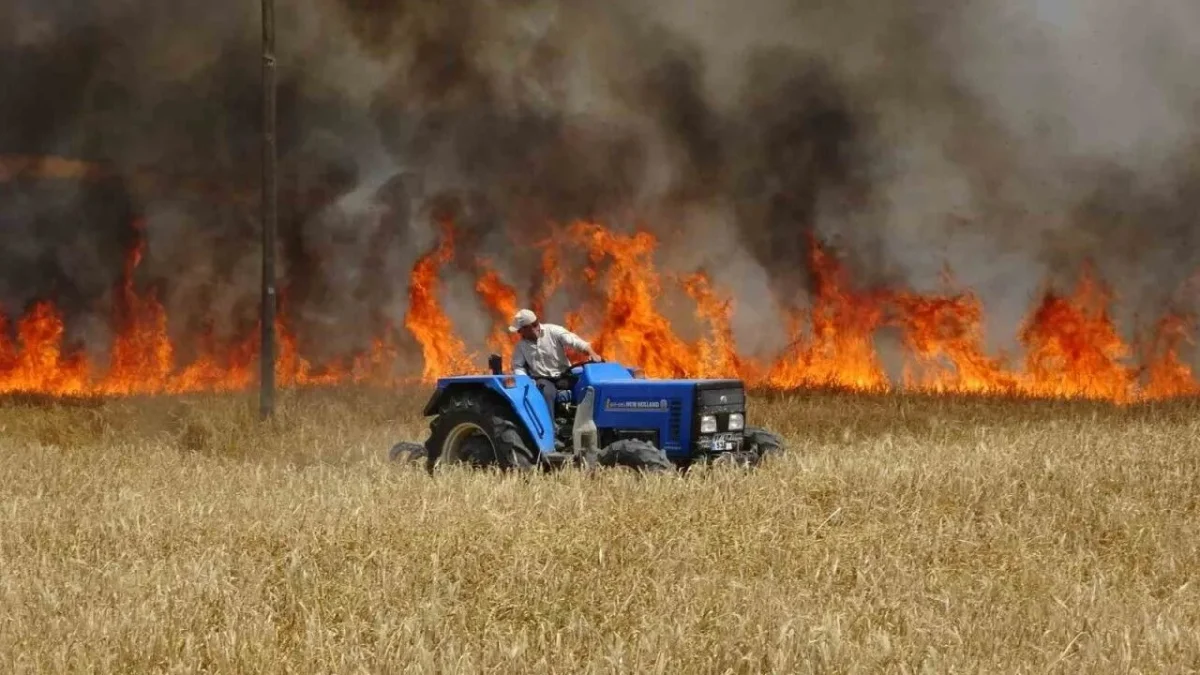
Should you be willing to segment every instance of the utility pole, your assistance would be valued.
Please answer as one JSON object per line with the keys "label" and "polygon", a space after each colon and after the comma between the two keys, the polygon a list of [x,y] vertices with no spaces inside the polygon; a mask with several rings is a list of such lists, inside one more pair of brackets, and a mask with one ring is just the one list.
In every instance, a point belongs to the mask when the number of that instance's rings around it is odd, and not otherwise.
{"label": "utility pole", "polygon": [[265,420],[273,414],[275,394],[275,337],[276,291],[275,256],[277,216],[276,124],[275,0],[262,0],[262,97],[263,101],[262,168],[262,269],[260,374],[260,417]]}

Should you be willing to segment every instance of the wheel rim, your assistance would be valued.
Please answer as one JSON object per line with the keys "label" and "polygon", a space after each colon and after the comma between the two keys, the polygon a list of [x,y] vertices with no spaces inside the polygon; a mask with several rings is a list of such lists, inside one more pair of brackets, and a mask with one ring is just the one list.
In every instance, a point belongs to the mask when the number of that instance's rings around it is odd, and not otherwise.
{"label": "wheel rim", "polygon": [[491,439],[481,427],[475,423],[463,422],[451,429],[448,433],[437,463],[460,463],[466,461],[467,457],[463,451],[467,441],[477,434],[486,439],[493,452],[496,452],[495,446]]}

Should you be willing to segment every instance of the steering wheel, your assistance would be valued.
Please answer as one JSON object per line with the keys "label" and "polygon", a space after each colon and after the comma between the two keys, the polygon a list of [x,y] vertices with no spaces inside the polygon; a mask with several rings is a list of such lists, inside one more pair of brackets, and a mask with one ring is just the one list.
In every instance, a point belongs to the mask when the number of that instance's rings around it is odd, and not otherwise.
{"label": "steering wheel", "polygon": [[589,358],[581,361],[569,363],[571,364],[568,367],[568,372],[572,371],[576,368],[593,363],[598,363],[603,362],[603,357],[595,361]]}
{"label": "steering wheel", "polygon": [[602,358],[594,362],[592,359],[585,359],[581,361],[570,362],[566,370],[559,374],[556,379],[563,379],[572,380],[578,376],[574,373],[575,369],[591,363],[603,362]]}

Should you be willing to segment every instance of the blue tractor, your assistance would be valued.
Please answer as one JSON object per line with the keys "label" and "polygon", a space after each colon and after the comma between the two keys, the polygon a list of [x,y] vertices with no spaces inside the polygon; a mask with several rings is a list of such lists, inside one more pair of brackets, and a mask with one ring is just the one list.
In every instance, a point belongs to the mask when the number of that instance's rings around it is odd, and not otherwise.
{"label": "blue tractor", "polygon": [[746,426],[746,392],[741,380],[645,379],[639,369],[608,362],[574,364],[556,380],[560,391],[553,410],[549,410],[535,380],[527,376],[503,373],[501,357],[493,354],[489,360],[491,374],[441,378],[423,411],[430,420],[430,437],[422,444],[400,442],[390,451],[393,459],[423,459],[430,473],[439,465],[457,463],[510,470],[551,469],[569,465],[585,468],[597,466],[622,466],[645,471],[684,469],[696,463],[729,462],[751,466],[784,449],[780,437],[765,430]]}

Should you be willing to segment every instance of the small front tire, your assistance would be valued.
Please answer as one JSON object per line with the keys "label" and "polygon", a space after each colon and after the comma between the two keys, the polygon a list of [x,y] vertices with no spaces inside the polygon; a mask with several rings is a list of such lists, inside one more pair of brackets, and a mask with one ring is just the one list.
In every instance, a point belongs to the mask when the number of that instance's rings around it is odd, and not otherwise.
{"label": "small front tire", "polygon": [[623,439],[614,442],[599,451],[596,462],[601,466],[610,467],[622,466],[640,471],[656,473],[671,471],[676,468],[663,451],[646,441],[638,439]]}
{"label": "small front tire", "polygon": [[774,433],[758,427],[747,427],[744,432],[745,440],[745,450],[753,453],[756,457],[756,464],[775,458],[782,454],[785,448],[782,438]]}

